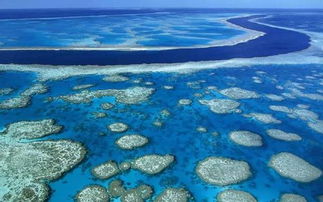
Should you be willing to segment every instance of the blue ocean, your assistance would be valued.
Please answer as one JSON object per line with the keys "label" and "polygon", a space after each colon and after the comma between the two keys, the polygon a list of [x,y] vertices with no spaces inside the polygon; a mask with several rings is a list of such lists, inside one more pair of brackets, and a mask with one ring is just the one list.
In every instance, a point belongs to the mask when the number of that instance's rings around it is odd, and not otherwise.
{"label": "blue ocean", "polygon": [[[46,201],[55,202],[81,200],[77,198],[86,187],[96,185],[107,189],[112,181],[121,180],[128,191],[144,184],[152,187],[153,193],[141,201],[227,201],[219,199],[220,193],[229,190],[239,190],[251,194],[256,201],[266,202],[279,201],[284,193],[295,194],[310,202],[323,200],[323,52],[322,10],[283,10],[167,9],[145,10],[63,10],[4,10],[0,12],[0,134],[0,157],[9,159],[13,152],[5,150],[6,144],[14,144],[7,140],[11,124],[26,121],[37,121],[52,119],[63,128],[60,132],[32,139],[21,139],[19,145],[64,140],[81,143],[87,152],[80,162],[65,170],[60,177],[35,179],[49,187]],[[248,178],[224,185],[209,182],[198,174],[198,165],[210,156],[246,162],[250,168],[250,174]],[[161,156],[172,155],[176,159],[157,174],[150,174],[134,167],[105,179],[100,179],[93,174],[93,169],[111,160],[119,165],[152,154]],[[270,163],[272,157],[283,152],[294,155],[308,163],[285,170],[314,177],[306,182],[279,172]],[[12,186],[9,182],[15,182],[7,170],[12,163],[0,160],[3,172],[0,176],[0,201],[6,201]],[[261,136],[262,146],[247,146],[234,141],[231,136],[232,131],[247,131]],[[122,136],[138,134],[147,138],[149,142],[142,146],[126,150],[115,144]],[[131,103],[120,96],[124,89],[151,89],[152,93],[138,101]],[[39,84],[46,86],[45,92],[30,94],[28,103],[19,107],[8,107],[14,99],[24,96],[29,88]],[[173,199],[160,200],[162,193],[169,188],[183,188],[191,196],[185,200]],[[299,136],[299,141],[288,141],[269,135],[269,129],[275,129]],[[220,113],[216,110],[227,110],[226,106],[216,105],[214,110],[207,102],[213,100],[227,100],[238,104],[235,109]],[[127,131],[115,132],[108,127],[115,123],[122,123],[128,126]],[[211,177],[222,171],[220,166],[208,171]],[[21,158],[28,160],[28,151],[21,151]],[[226,89],[237,89],[237,94],[224,93]],[[126,201],[121,197],[110,197],[110,201]],[[112,105],[111,109],[103,109],[104,102]],[[107,90],[111,92],[99,96],[95,93]],[[136,97],[135,92],[129,92],[128,99]],[[15,195],[11,196],[7,201],[14,201]],[[29,167],[29,163],[16,165]],[[316,172],[307,169],[309,164]],[[235,201],[244,201],[242,197]]]}

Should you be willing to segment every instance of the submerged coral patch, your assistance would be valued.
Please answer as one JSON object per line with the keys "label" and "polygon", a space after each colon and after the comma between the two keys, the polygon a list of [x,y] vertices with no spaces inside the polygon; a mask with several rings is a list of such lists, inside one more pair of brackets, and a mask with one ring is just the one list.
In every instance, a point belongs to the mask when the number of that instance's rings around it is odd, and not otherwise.
{"label": "submerged coral patch", "polygon": [[272,94],[266,94],[265,97],[267,97],[269,99],[273,101],[283,101],[285,98],[283,96]]}
{"label": "submerged coral patch", "polygon": [[37,94],[42,94],[47,92],[48,90],[48,89],[45,85],[41,84],[36,84],[32,86],[24,91],[16,97],[10,98],[6,100],[1,101],[0,104],[0,109],[10,109],[27,107],[31,102],[32,96],[36,95]]}
{"label": "submerged coral patch", "polygon": [[276,139],[287,141],[299,141],[303,139],[298,135],[294,133],[288,133],[278,129],[270,129],[266,131],[268,135]]}
{"label": "submerged coral patch", "polygon": [[3,157],[0,160],[0,173],[2,173],[2,180],[3,184],[1,183],[4,191],[0,193],[0,197],[1,201],[19,201],[28,192],[30,196],[27,198],[35,198],[36,201],[44,201],[49,194],[47,186],[43,181],[51,181],[57,179],[80,162],[85,156],[86,150],[81,144],[64,140],[57,141],[47,141],[27,143],[9,142],[10,143],[2,142],[0,144],[0,149]]}
{"label": "submerged coral patch", "polygon": [[218,202],[253,202],[257,202],[256,198],[252,195],[249,193],[244,191],[228,189],[228,190],[223,191],[218,194],[216,199],[217,199]]}
{"label": "submerged coral patch", "polygon": [[123,186],[123,181],[119,180],[115,180],[111,181],[108,187],[108,191],[112,198],[116,198],[121,196],[126,193],[126,189]]}
{"label": "submerged coral patch", "polygon": [[145,137],[140,135],[125,135],[117,140],[116,143],[121,149],[125,149],[129,150],[144,146],[145,145],[148,143],[148,138]]}
{"label": "submerged coral patch", "polygon": [[270,161],[269,162],[269,166],[279,173],[281,175],[285,177],[290,178],[296,181],[301,182],[310,182],[317,179],[318,178],[322,175],[322,171],[301,158],[291,153],[286,152],[282,152],[271,157]]}
{"label": "submerged coral patch", "polygon": [[280,124],[281,122],[281,121],[277,119],[270,114],[258,113],[249,113],[251,114],[246,114],[243,116],[253,118],[257,120],[258,121],[268,124]]}
{"label": "submerged coral patch", "polygon": [[91,202],[89,201],[98,202],[109,202],[109,195],[106,189],[103,187],[99,185],[92,185],[88,186],[79,192],[76,196],[76,201],[79,202]]}
{"label": "submerged coral patch", "polygon": [[62,130],[63,127],[55,124],[55,120],[51,119],[44,119],[46,120],[36,121],[23,121],[10,124],[7,126],[5,131],[1,133],[0,134],[1,135],[9,136],[10,138],[25,139],[29,139],[40,138],[49,135],[53,134],[58,133]]}
{"label": "submerged coral patch", "polygon": [[112,177],[118,174],[119,174],[120,171],[116,162],[112,161],[108,161],[108,162],[102,164],[92,169],[92,173],[96,178],[101,179],[107,179]]}
{"label": "submerged coral patch", "polygon": [[180,99],[178,102],[179,105],[190,105],[192,102],[192,100],[188,99]]}
{"label": "submerged coral patch", "polygon": [[101,106],[102,109],[107,110],[111,109],[115,106],[113,104],[109,103],[102,103]]}
{"label": "submerged coral patch", "polygon": [[169,90],[173,90],[174,88],[174,86],[165,85],[164,87],[163,85],[164,89]]}
{"label": "submerged coral patch", "polygon": [[296,194],[288,193],[286,193],[282,195],[280,199],[280,202],[307,202],[307,201],[303,196]]}
{"label": "submerged coral patch", "polygon": [[308,126],[317,132],[323,134],[323,120],[314,120],[316,121],[308,122]]}
{"label": "submerged coral patch", "polygon": [[128,77],[120,75],[114,74],[116,75],[110,75],[103,78],[104,81],[111,82],[121,82],[128,81],[129,79]]}
{"label": "submerged coral patch", "polygon": [[109,115],[107,113],[103,112],[93,112],[92,114],[96,119],[103,118],[107,117]]}
{"label": "submerged coral patch", "polygon": [[211,111],[215,113],[222,114],[228,113],[237,112],[237,109],[240,105],[240,103],[232,100],[224,99],[214,99],[210,100],[199,100],[199,102],[203,105],[205,105],[209,107]]}
{"label": "submerged coral patch", "polygon": [[22,189],[23,190],[11,190],[8,192],[2,197],[3,201],[46,201],[48,198],[50,191],[47,185],[42,183],[38,183],[30,182],[31,183],[26,183]]}
{"label": "submerged coral patch", "polygon": [[285,106],[274,105],[270,105],[269,107],[271,110],[285,113],[292,113],[292,109],[289,108]]}
{"label": "submerged coral patch", "polygon": [[204,181],[208,183],[220,186],[224,186],[232,184],[236,184],[247,179],[252,176],[249,164],[247,162],[220,157],[209,157],[199,162],[196,168],[196,172],[199,177]]}
{"label": "submerged coral patch", "polygon": [[147,185],[141,185],[133,189],[127,190],[121,197],[121,202],[137,202],[144,201],[147,199],[151,198],[153,191],[152,187],[151,187]]}
{"label": "submerged coral patch", "polygon": [[81,90],[93,87],[95,85],[93,84],[81,84],[83,85],[78,85],[73,87],[72,89],[75,90]]}
{"label": "submerged coral patch", "polygon": [[116,198],[120,197],[120,201],[123,202],[141,202],[146,200],[152,197],[153,192],[154,192],[152,187],[148,185],[144,184],[142,184],[134,188],[130,189],[126,189],[123,185],[123,181],[119,180],[115,180],[111,182],[108,187],[108,191],[112,198]]}
{"label": "submerged coral patch", "polygon": [[208,130],[204,127],[200,126],[196,128],[196,131],[202,133],[206,133],[207,131]]}
{"label": "submerged coral patch", "polygon": [[256,92],[243,89],[236,87],[231,87],[233,88],[229,88],[221,90],[220,89],[220,93],[230,98],[235,99],[245,99],[258,98],[260,97]]}
{"label": "submerged coral patch", "polygon": [[132,162],[132,168],[135,169],[139,170],[147,174],[151,174],[152,175],[157,174],[161,172],[171,165],[175,160],[175,157],[171,155],[163,155],[165,156],[159,155],[154,154],[152,155],[147,155],[138,158]]}
{"label": "submerged coral patch", "polygon": [[182,188],[168,188],[162,192],[156,199],[155,202],[171,202],[169,201],[178,202],[188,202],[192,197],[188,191]]}
{"label": "submerged coral patch", "polygon": [[7,95],[11,94],[14,90],[13,88],[1,88],[0,91],[0,96]]}
{"label": "submerged coral patch", "polygon": [[154,92],[154,88],[136,87],[130,87],[132,88],[122,89],[114,89],[100,90],[94,91],[84,90],[79,93],[61,96],[57,97],[67,102],[68,102],[76,104],[87,103],[91,103],[93,99],[98,98],[109,96],[111,96],[115,97],[118,102],[126,104],[137,104],[147,100],[152,93]]}
{"label": "submerged coral patch", "polygon": [[111,124],[107,127],[111,130],[109,131],[120,133],[124,132],[128,130],[128,125],[127,125],[123,123],[114,123],[112,124]]}
{"label": "submerged coral patch", "polygon": [[261,146],[263,145],[261,136],[257,134],[253,133],[249,131],[234,131],[229,134],[230,139],[237,144],[250,147],[254,147]]}
{"label": "submerged coral patch", "polygon": [[310,121],[318,119],[320,117],[317,114],[309,110],[305,109],[294,109],[292,113],[287,115],[292,118],[296,118],[306,121]]}

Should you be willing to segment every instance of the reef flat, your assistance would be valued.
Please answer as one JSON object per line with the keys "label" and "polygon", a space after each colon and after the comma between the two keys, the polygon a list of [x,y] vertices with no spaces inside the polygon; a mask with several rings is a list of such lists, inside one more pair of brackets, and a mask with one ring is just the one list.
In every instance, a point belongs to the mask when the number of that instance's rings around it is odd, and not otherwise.
{"label": "reef flat", "polygon": [[234,202],[238,201],[243,202],[257,202],[256,198],[249,193],[243,191],[235,190],[226,190],[222,192],[220,192],[217,196],[217,201],[220,202]]}
{"label": "reef flat", "polygon": [[137,169],[147,174],[151,174],[152,175],[157,174],[161,172],[168,167],[175,161],[175,157],[171,155],[163,155],[165,156],[159,155],[147,155],[137,159],[132,162],[132,166],[130,166],[134,169]]}
{"label": "reef flat", "polygon": [[35,201],[45,201],[49,196],[49,189],[45,183],[45,182],[55,180],[61,177],[63,174],[71,169],[80,162],[84,158],[86,151],[84,147],[81,144],[66,140],[52,141],[44,141],[28,143],[23,143],[15,142],[15,140],[3,141],[3,137],[1,137],[1,141],[0,148],[2,157],[0,169],[1,173],[1,184],[2,190],[0,193],[1,200],[6,201],[24,201],[28,200]]}
{"label": "reef flat", "polygon": [[85,188],[77,194],[76,199],[76,201],[81,202],[98,201],[102,201],[109,202],[109,196],[105,188],[101,186],[97,185],[93,185]]}
{"label": "reef flat", "polygon": [[230,98],[235,99],[245,99],[258,98],[259,96],[256,92],[243,89],[235,87],[231,87],[233,88],[224,89],[220,91],[220,93]]}
{"label": "reef flat", "polygon": [[159,202],[175,201],[180,202],[188,202],[192,197],[188,191],[182,188],[169,188],[165,190],[156,198],[156,200],[154,201]]}
{"label": "reef flat", "polygon": [[129,126],[123,123],[114,123],[112,124],[111,124],[108,126],[109,130],[113,132],[120,133],[127,131],[129,127],[127,127]]}
{"label": "reef flat", "polygon": [[12,88],[1,88],[0,91],[0,96],[7,95],[8,95],[14,91],[14,89]]}
{"label": "reef flat", "polygon": [[301,158],[297,156],[290,153],[282,152],[272,157],[269,163],[269,166],[276,170],[279,174],[285,177],[287,177],[299,182],[310,182],[317,179],[318,178],[322,175],[322,171],[314,166],[310,164]]}
{"label": "reef flat", "polygon": [[134,104],[139,103],[148,99],[151,94],[153,93],[154,89],[150,88],[138,87],[133,87],[128,89],[122,90],[111,89],[105,90],[91,91],[85,90],[80,92],[80,93],[62,96],[61,96],[57,99],[59,99],[65,100],[64,101],[76,104],[85,103],[91,103],[94,98],[98,98],[108,96],[112,96],[116,97],[117,101],[121,103],[130,104]]}
{"label": "reef flat", "polygon": [[303,196],[295,194],[287,193],[286,193],[282,195],[280,201],[281,202],[305,202],[307,201]]}
{"label": "reef flat", "polygon": [[109,162],[104,163],[94,168],[93,167],[92,173],[96,178],[103,179],[107,179],[112,177],[118,174],[120,171],[117,164],[113,161],[109,161]]}
{"label": "reef flat", "polygon": [[[18,97],[29,88],[40,84],[46,87],[47,92],[33,94],[28,105],[22,108],[0,109],[0,130],[3,147],[10,145],[10,150],[20,158],[30,160],[17,161],[18,157],[4,159],[2,165],[16,165],[28,161],[21,169],[33,175],[36,168],[39,175],[45,175],[41,180],[31,180],[27,189],[17,187],[25,182],[24,178],[6,177],[14,182],[18,191],[13,193],[11,197],[31,197],[51,202],[76,200],[80,196],[87,200],[106,199],[112,201],[154,201],[158,200],[201,201],[213,201],[228,190],[240,191],[251,195],[232,193],[240,200],[279,201],[284,194],[296,194],[302,196],[308,201],[314,201],[321,195],[322,175],[318,175],[322,168],[321,134],[314,127],[319,130],[322,118],[321,101],[316,94],[322,94],[320,65],[262,65],[254,66],[166,73],[162,71],[144,72],[148,69],[138,69],[138,73],[120,72],[124,67],[111,67],[108,74],[106,67],[94,69],[78,67],[72,71],[78,75],[71,74],[69,67],[55,68],[43,67],[43,71],[49,68],[49,72],[58,71],[56,75],[45,77],[41,74],[23,72],[1,71],[0,78],[1,88],[15,89],[10,94],[0,96],[0,102]],[[301,158],[313,167],[309,167],[294,158],[273,158],[281,152],[286,152]],[[123,82],[104,81],[103,78],[116,75],[129,78]],[[52,173],[59,173],[52,178],[38,167],[43,168],[48,157],[51,163],[46,163]],[[281,174],[304,176],[312,181],[304,183]],[[79,147],[88,148],[86,158],[77,156]],[[231,96],[223,94],[219,91],[237,88]],[[5,196],[9,189],[1,189],[1,197]],[[11,76],[17,77],[20,81],[10,81]],[[34,145],[45,144],[35,151]],[[276,167],[269,166],[272,157]],[[65,159],[66,155],[67,161],[57,161],[57,157]],[[64,163],[70,163],[68,168],[62,167]],[[247,136],[240,131],[248,131]],[[30,164],[34,169],[26,169]],[[86,188],[94,186],[92,191]],[[302,93],[292,90],[299,89]],[[6,188],[8,184],[0,185]]]}
{"label": "reef flat", "polygon": [[263,144],[262,139],[260,135],[253,133],[249,131],[234,131],[229,134],[231,140],[236,143],[240,145],[251,147],[260,146],[264,145]]}
{"label": "reef flat", "polygon": [[299,135],[292,133],[288,133],[281,130],[275,129],[270,129],[266,131],[268,135],[276,139],[287,141],[300,141],[302,139]]}
{"label": "reef flat", "polygon": [[130,150],[128,149],[133,149],[144,146],[145,145],[148,143],[148,139],[146,137],[139,135],[125,135],[117,140],[116,143],[120,148]]}
{"label": "reef flat", "polygon": [[58,133],[62,130],[63,127],[55,124],[55,120],[51,119],[45,119],[47,120],[35,121],[24,121],[13,123],[7,126],[5,131],[1,133],[0,134],[0,135],[4,135],[4,136],[20,140],[21,139],[31,139],[40,138],[49,135],[53,134]]}
{"label": "reef flat", "polygon": [[196,168],[196,172],[199,177],[206,182],[212,184],[220,186],[230,185],[231,184],[235,184],[247,179],[252,176],[250,169],[250,167],[247,162],[229,159],[230,158],[214,157],[209,157],[199,163]]}
{"label": "reef flat", "polygon": [[37,94],[42,94],[47,92],[48,91],[47,87],[42,84],[35,84],[35,85],[24,91],[16,97],[7,99],[0,102],[0,109],[10,109],[27,107],[30,104],[32,97],[33,96]]}
{"label": "reef flat", "polygon": [[239,110],[237,109],[240,105],[240,103],[232,100],[218,99],[213,99],[211,100],[199,100],[199,102],[203,105],[205,105],[209,107],[212,112],[220,114],[231,113],[235,112],[239,112]]}

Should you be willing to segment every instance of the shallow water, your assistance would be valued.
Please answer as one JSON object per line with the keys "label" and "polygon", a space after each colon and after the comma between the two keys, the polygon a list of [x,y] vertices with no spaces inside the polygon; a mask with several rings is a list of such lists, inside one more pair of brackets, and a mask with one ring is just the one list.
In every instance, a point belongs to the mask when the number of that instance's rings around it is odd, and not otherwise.
{"label": "shallow water", "polygon": [[[11,123],[26,120],[41,120],[49,118],[54,119],[65,128],[61,133],[41,138],[36,141],[68,139],[83,143],[88,151],[86,158],[77,166],[58,180],[49,183],[52,192],[49,201],[73,201],[76,194],[85,187],[92,184],[99,184],[107,187],[112,180],[119,179],[123,180],[127,188],[133,188],[141,184],[151,185],[154,190],[153,199],[167,187],[182,187],[190,191],[196,201],[213,201],[219,191],[232,188],[249,192],[260,201],[277,201],[282,193],[294,193],[302,195],[309,201],[317,201],[316,197],[322,194],[323,176],[309,183],[300,183],[281,176],[267,165],[271,156],[280,152],[290,152],[302,158],[318,168],[323,170],[323,139],[321,134],[309,127],[308,123],[317,121],[313,117],[302,120],[298,117],[294,118],[289,114],[271,110],[269,106],[274,105],[285,106],[291,109],[300,109],[299,104],[309,106],[308,110],[318,116],[317,120],[322,120],[323,112],[322,104],[323,86],[322,64],[244,66],[243,60],[237,60],[234,68],[202,70],[186,74],[149,72],[135,74],[123,73],[130,80],[121,82],[103,82],[103,75],[76,76],[58,80],[48,80],[43,82],[49,89],[48,93],[32,96],[31,105],[25,108],[6,110],[0,110],[0,131]],[[243,33],[218,22],[220,18],[252,13],[273,14],[258,21],[280,26],[314,32],[319,36],[323,29],[320,19],[321,14],[317,11],[296,12],[292,11],[254,11],[246,10],[237,12],[219,11],[174,11],[170,12],[158,11],[109,11],[109,18],[106,11],[89,11],[73,10],[69,12],[52,10],[45,13],[38,11],[23,14],[8,12],[0,12],[0,18],[22,18],[9,20],[0,20],[0,27],[4,28],[0,37],[0,46],[5,47],[24,46],[28,47],[39,46],[61,47],[74,46],[96,47],[109,45],[158,47],[163,46],[192,46],[212,43],[217,40],[230,39]],[[210,156],[225,157],[248,162],[252,170],[252,177],[240,183],[221,187],[205,183],[195,174],[196,163]],[[137,158],[147,154],[173,154],[177,161],[158,175],[150,176],[133,169],[107,180],[98,180],[91,174],[91,170],[98,165],[109,160],[113,160],[119,163]],[[72,90],[76,85],[93,84],[88,90],[113,89],[122,89],[139,86],[156,89],[151,97],[143,103],[130,105],[120,103],[112,96],[96,98],[90,104],[72,104],[59,99],[48,102],[48,98],[80,92]],[[229,99],[217,91],[214,86],[220,90],[233,87],[254,91],[259,94],[260,98],[234,100],[241,104],[238,108],[242,113],[215,114],[207,106],[200,103],[199,99]],[[39,83],[39,78],[46,78],[31,72],[0,71],[0,88],[14,88],[13,92],[8,95],[0,95],[0,101],[15,97],[34,84]],[[263,147],[245,147],[237,144],[229,139],[229,133],[236,130],[247,130],[258,134],[262,137]],[[122,150],[115,144],[116,140],[126,134],[140,134],[150,139],[146,146],[132,150]],[[275,139],[266,134],[267,129],[278,129],[291,133],[295,133],[301,137],[301,141],[289,142]],[[252,113],[269,114],[283,123],[264,123],[243,115]],[[122,122],[130,126],[127,132],[118,134],[110,132],[107,126],[116,122]],[[277,46],[264,50],[252,46],[249,40],[248,50],[242,53],[246,54],[270,51],[270,55],[277,55]],[[284,97],[283,101],[275,101],[267,98],[268,93]],[[109,110],[103,110],[100,105],[106,101],[116,106]],[[193,104],[184,106],[178,104],[179,99],[191,99]],[[93,112],[106,112],[109,116],[99,119],[94,117]],[[203,68],[203,62],[186,65],[194,69]],[[323,53],[314,48],[310,54],[320,57]],[[23,26],[29,26],[22,32],[11,32]],[[170,111],[170,116],[160,115],[164,109]],[[286,62],[283,55],[279,55],[279,64]],[[205,127],[208,132],[197,132],[198,127]],[[163,122],[163,127],[154,126],[155,121]],[[166,90],[163,86],[173,86],[174,90]],[[220,58],[232,55],[219,53]],[[78,62],[82,58],[76,57],[71,62]],[[100,16],[85,17],[84,14],[91,14]],[[34,17],[42,17],[47,19],[30,19]],[[193,54],[195,59],[202,56]],[[64,32],[60,32],[60,27],[64,27]],[[177,59],[180,55],[171,55]],[[292,48],[296,43],[287,46]],[[162,60],[159,55],[155,58]],[[12,63],[9,56],[8,63]],[[132,69],[130,64],[127,69]],[[47,58],[42,59],[47,62]]]}
{"label": "shallow water", "polygon": [[[184,187],[189,190],[197,201],[213,201],[218,192],[228,188],[236,188],[250,192],[260,201],[273,201],[278,199],[280,194],[286,192],[301,194],[309,201],[315,201],[315,197],[322,193],[323,181],[322,177],[310,183],[299,183],[281,176],[266,165],[272,155],[284,151],[290,152],[299,156],[319,168],[323,169],[322,135],[309,128],[305,121],[289,118],[286,114],[270,110],[268,105],[283,105],[294,109],[297,104],[305,104],[310,106],[309,110],[318,114],[321,120],[323,115],[322,102],[302,97],[298,97],[277,102],[263,97],[252,99],[238,100],[241,104],[242,113],[224,114],[216,114],[210,111],[208,107],[200,104],[197,100],[202,99],[224,98],[224,96],[213,90],[207,90],[207,86],[215,86],[220,89],[236,86],[245,89],[255,91],[262,96],[266,94],[278,94],[288,92],[292,82],[296,82],[306,88],[300,91],[307,93],[318,93],[322,88],[318,81],[322,82],[323,76],[321,72],[322,65],[268,65],[242,68],[205,70],[189,74],[168,73],[122,74],[131,80],[114,83],[102,81],[103,76],[94,75],[82,77],[73,77],[62,80],[44,82],[51,89],[47,94],[34,96],[31,105],[26,108],[0,111],[0,128],[4,128],[6,124],[23,120],[41,120],[47,118],[54,118],[60,124],[64,126],[64,130],[61,134],[53,135],[41,139],[69,139],[84,143],[89,152],[86,159],[78,166],[62,178],[49,184],[52,191],[50,201],[72,201],[77,192],[89,184],[100,184],[106,187],[111,180],[122,179],[127,187],[134,187],[138,184],[146,183],[154,187],[155,194],[159,194],[165,187]],[[253,177],[239,184],[222,187],[206,184],[195,174],[195,168],[198,161],[202,160],[209,156],[219,156],[248,161],[252,169]],[[89,90],[104,89],[120,89],[135,86],[141,86],[152,87],[156,90],[149,100],[143,103],[134,105],[127,105],[116,102],[114,97],[95,98],[91,104],[72,104],[59,100],[47,103],[43,101],[50,96],[54,97],[72,93],[72,87],[81,84],[96,84]],[[148,176],[138,171],[132,170],[108,180],[96,180],[91,174],[92,168],[108,160],[114,160],[119,163],[152,153],[175,155],[176,161],[172,166],[156,176]],[[125,151],[118,148],[114,142],[123,135],[111,133],[106,126],[115,122],[122,122],[128,124],[130,129],[125,134],[139,133],[149,138],[150,144],[132,151]],[[16,94],[36,82],[34,73],[0,72],[0,78],[1,88],[10,87],[17,89]],[[249,130],[261,135],[265,144],[261,147],[242,147],[229,140],[228,133],[234,130]],[[275,128],[300,135],[303,139],[298,142],[286,142],[274,139],[265,134],[265,130]],[[242,116],[250,112],[269,113],[282,122],[281,124],[267,124]],[[115,108],[108,110],[108,117],[100,119],[95,119],[91,112],[103,111],[99,105],[104,102],[109,102],[115,104]],[[178,106],[178,100],[185,98],[193,100],[192,106]],[[160,112],[166,108],[172,114],[168,117],[161,117]],[[156,120],[162,121],[165,125],[160,128],[153,125]],[[207,128],[208,132],[202,133],[195,131],[200,126]],[[262,83],[253,83],[253,76],[259,77]],[[163,85],[175,86],[173,90],[164,90]],[[139,85],[132,82],[138,79],[144,79]],[[144,85],[146,81],[154,82],[152,86]],[[195,97],[193,93],[201,93],[204,97]],[[192,89],[186,82],[195,82]],[[215,131],[219,133],[218,137],[210,134]],[[14,81],[7,78],[14,77],[19,78]],[[286,89],[277,89],[278,84]],[[106,136],[99,135],[102,131]]]}
{"label": "shallow water", "polygon": [[[155,12],[129,15],[102,15],[84,16],[64,17],[21,19],[6,19],[0,20],[0,30],[1,28],[0,45],[1,48],[26,47],[30,48],[35,47],[69,48],[70,47],[93,47],[98,48],[107,47],[120,48],[125,47],[129,48],[134,47],[185,47],[215,44],[220,40],[232,38],[240,35],[246,32],[228,26],[220,22],[222,18],[235,16],[240,14],[202,13],[193,15],[185,13],[167,13],[159,14]],[[28,29],[23,28],[28,26]],[[14,30],[20,30],[19,32]]]}

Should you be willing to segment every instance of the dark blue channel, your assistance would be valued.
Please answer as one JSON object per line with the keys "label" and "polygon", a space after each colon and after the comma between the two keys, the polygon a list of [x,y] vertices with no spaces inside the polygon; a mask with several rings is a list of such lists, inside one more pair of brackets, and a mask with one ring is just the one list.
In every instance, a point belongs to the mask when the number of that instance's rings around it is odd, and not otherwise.
{"label": "dark blue channel", "polygon": [[263,15],[255,15],[253,16],[234,18],[227,21],[242,27],[266,33],[265,35],[256,39],[243,43],[231,46],[227,46],[203,48],[182,49],[151,51],[105,51],[65,50],[4,50],[0,51],[0,64],[27,64],[62,65],[118,65],[141,64],[166,63],[171,63],[194,62],[201,61],[222,60],[236,58],[241,58],[262,57],[288,53],[302,50],[310,47],[310,37],[305,34],[294,31],[272,27],[252,22],[250,20],[263,17]]}

